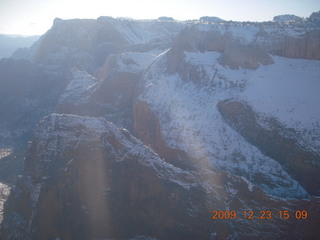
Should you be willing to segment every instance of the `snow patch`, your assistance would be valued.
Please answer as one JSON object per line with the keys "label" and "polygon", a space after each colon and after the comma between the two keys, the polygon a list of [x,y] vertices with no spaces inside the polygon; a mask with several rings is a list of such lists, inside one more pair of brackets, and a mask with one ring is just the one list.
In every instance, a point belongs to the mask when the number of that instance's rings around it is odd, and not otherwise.
{"label": "snow patch", "polygon": [[63,102],[67,101],[80,104],[86,101],[89,96],[89,94],[88,94],[96,85],[98,83],[96,79],[84,71],[80,71],[80,70],[76,68],[72,68],[71,70],[72,78],[68,85],[67,86],[64,92],[60,97],[59,99],[59,103],[63,103]]}
{"label": "snow patch", "polygon": [[320,62],[315,60],[295,59],[291,59],[279,57],[274,57],[275,64],[266,66],[262,66],[251,74],[248,79],[249,85],[239,96],[253,106],[254,110],[267,116],[275,118],[286,127],[294,129],[301,133],[302,141],[312,149],[320,153],[320,88]]}
{"label": "snow patch", "polygon": [[13,149],[6,148],[2,149],[0,147],[0,161],[3,157],[4,158],[12,154],[13,150]]}
{"label": "snow patch", "polygon": [[253,185],[250,181],[249,182],[247,178],[243,177],[240,178],[248,185],[248,189],[251,193],[253,190]]}

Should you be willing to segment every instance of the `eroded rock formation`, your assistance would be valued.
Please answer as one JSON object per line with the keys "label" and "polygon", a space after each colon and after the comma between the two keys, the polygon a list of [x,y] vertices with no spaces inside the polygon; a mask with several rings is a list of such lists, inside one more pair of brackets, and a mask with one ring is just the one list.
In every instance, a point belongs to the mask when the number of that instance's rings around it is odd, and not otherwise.
{"label": "eroded rock formation", "polygon": [[[192,174],[180,170],[162,161],[155,153],[129,134],[126,130],[119,129],[112,124],[100,119],[54,114],[41,121],[37,129],[26,162],[26,169],[23,177],[14,190],[6,205],[2,239],[92,239],[109,237],[128,238],[136,234],[151,235],[167,239],[203,239],[208,233],[208,225],[210,221],[206,204],[206,194],[204,188],[195,184],[196,180]],[[195,219],[204,219],[196,223]]]}
{"label": "eroded rock formation", "polygon": [[312,32],[308,32],[303,36],[298,38],[290,37],[285,38],[282,42],[278,44],[272,52],[280,56],[291,58],[292,58],[314,59],[319,60],[320,58],[320,32],[318,31],[310,31]]}
{"label": "eroded rock formation", "polygon": [[195,163],[191,161],[191,160],[187,153],[186,153],[181,150],[168,147],[164,140],[161,132],[159,120],[156,116],[152,111],[147,103],[143,101],[139,101],[134,105],[133,114],[133,129],[135,134],[145,145],[149,146],[157,153],[166,161],[174,165],[184,169],[193,169],[197,167]]}
{"label": "eroded rock formation", "polygon": [[[319,224],[319,198],[308,201],[285,201],[267,196],[262,190],[249,184],[245,179],[222,172],[216,172],[206,169],[195,171],[185,171],[161,160],[158,155],[124,130],[102,119],[69,115],[52,114],[41,121],[37,128],[26,159],[24,175],[13,190],[6,204],[4,218],[1,228],[1,239],[14,240],[84,239],[103,239],[107,238],[126,239],[139,235],[155,237],[161,239],[225,239],[229,238],[252,239],[299,239],[303,238],[316,239],[320,236]],[[238,217],[234,219],[212,219],[214,210],[235,210]],[[296,220],[293,214],[298,210],[306,210],[310,213],[306,220]],[[291,219],[279,219],[278,212],[282,210],[289,210]],[[263,210],[272,211],[273,217],[267,220],[260,218]],[[243,216],[245,210],[252,210],[255,214],[253,219]]]}
{"label": "eroded rock formation", "polygon": [[287,138],[279,134],[278,131],[262,127],[257,121],[257,116],[250,106],[242,102],[234,100],[226,100],[218,103],[218,109],[226,121],[243,136],[250,142],[270,157],[277,160],[289,171],[292,176],[298,180],[301,184],[310,194],[318,196],[320,195],[320,178],[319,174],[320,168],[320,159],[319,155],[301,147],[294,139]]}

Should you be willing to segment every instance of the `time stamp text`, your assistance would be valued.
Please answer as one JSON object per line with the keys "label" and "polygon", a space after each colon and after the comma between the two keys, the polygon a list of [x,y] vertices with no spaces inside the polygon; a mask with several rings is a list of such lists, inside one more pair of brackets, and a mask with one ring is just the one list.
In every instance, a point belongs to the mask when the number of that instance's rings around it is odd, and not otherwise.
{"label": "time stamp text", "polygon": [[257,219],[266,220],[274,218],[287,219],[301,219],[303,220],[308,219],[308,211],[304,210],[290,211],[285,210],[279,211],[271,211],[267,210],[257,211],[253,211],[249,210],[245,211],[232,211],[224,210],[226,211],[220,210],[221,211],[214,210],[216,211],[212,211],[212,219],[218,220],[227,219],[240,219],[238,218],[253,220],[253,219]]}

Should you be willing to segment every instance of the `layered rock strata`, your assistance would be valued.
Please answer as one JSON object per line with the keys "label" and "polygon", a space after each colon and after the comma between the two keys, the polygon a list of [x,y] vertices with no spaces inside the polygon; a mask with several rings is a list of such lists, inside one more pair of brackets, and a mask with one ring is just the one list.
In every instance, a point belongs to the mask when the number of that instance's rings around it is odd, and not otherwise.
{"label": "layered rock strata", "polygon": [[280,162],[289,172],[292,176],[298,180],[301,184],[310,194],[318,196],[320,195],[320,178],[319,174],[320,168],[320,156],[313,152],[300,146],[294,139],[284,137],[275,130],[265,128],[258,123],[258,117],[250,106],[243,102],[229,99],[218,103],[218,109],[226,121],[252,144],[256,146],[268,156]]}
{"label": "layered rock strata", "polygon": [[[315,198],[309,201],[286,201],[269,197],[262,190],[249,184],[245,179],[222,172],[216,172],[206,169],[195,171],[185,171],[161,160],[158,155],[124,130],[102,119],[69,115],[52,114],[41,121],[36,130],[26,159],[24,175],[13,190],[5,206],[4,220],[1,226],[1,239],[11,240],[30,239],[36,240],[63,239],[127,239],[137,236],[148,236],[160,239],[254,239],[258,237],[262,239],[316,239],[320,236],[319,227],[319,199]],[[233,210],[237,212],[237,219],[212,219],[214,211]],[[310,213],[306,220],[296,219],[293,214],[298,210],[305,210]],[[263,210],[271,211],[274,215],[269,219],[259,219]],[[278,213],[283,210],[289,211],[292,216],[288,219],[280,219]],[[255,211],[255,216],[251,219],[244,216],[243,211]]]}

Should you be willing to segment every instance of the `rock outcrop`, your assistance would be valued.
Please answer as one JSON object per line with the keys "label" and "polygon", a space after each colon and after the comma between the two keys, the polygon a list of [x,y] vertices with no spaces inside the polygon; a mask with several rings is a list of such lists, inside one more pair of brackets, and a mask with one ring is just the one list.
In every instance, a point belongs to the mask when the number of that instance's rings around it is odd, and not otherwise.
{"label": "rock outcrop", "polygon": [[226,100],[218,103],[218,108],[221,114],[228,123],[251,143],[256,146],[268,156],[280,162],[296,180],[298,180],[301,184],[310,194],[318,196],[320,195],[320,178],[319,174],[320,168],[320,156],[301,147],[294,139],[285,137],[279,134],[279,130],[267,129],[258,124],[257,120],[257,116],[251,107],[245,103],[233,100]]}
{"label": "rock outcrop", "polygon": [[3,218],[3,207],[4,203],[7,199],[9,195],[10,191],[10,187],[8,185],[1,183],[0,184],[0,223],[2,222]]}
{"label": "rock outcrop", "polygon": [[71,67],[75,67],[93,74],[98,68],[102,66],[106,59],[110,54],[120,54],[126,52],[147,52],[154,49],[165,49],[169,47],[180,30],[184,28],[184,24],[176,21],[158,21],[154,20],[146,21],[140,21],[124,19],[117,19],[110,17],[101,17],[97,19],[75,19],[69,20],[55,19],[52,28],[47,32],[27,51],[22,54],[18,52],[14,54],[14,58],[25,57],[37,63],[44,64],[57,71],[63,69],[67,69]]}
{"label": "rock outcrop", "polygon": [[132,110],[136,92],[136,86],[143,72],[155,57],[155,55],[135,52],[120,54],[111,54],[106,60],[102,67],[99,68],[93,76],[84,71],[75,68],[71,69],[71,79],[64,92],[60,97],[56,109],[58,113],[73,114],[84,116],[102,117],[114,123],[131,131],[133,123]]}
{"label": "rock outcrop", "polygon": [[290,58],[294,58],[313,59],[319,60],[320,58],[320,31],[318,30],[319,31],[314,31],[308,32],[303,36],[298,38],[290,37],[285,38],[282,42],[277,45],[275,45],[275,47],[271,52],[277,55]]}
{"label": "rock outcrop", "polygon": [[[204,163],[206,169],[208,164],[219,170],[224,170],[230,173],[245,177],[253,183],[263,188],[268,194],[279,197],[298,198],[306,198],[310,192],[304,189],[305,183],[301,186],[300,181],[281,163],[251,142],[236,131],[222,118],[216,106],[219,101],[236,96],[240,99],[247,99],[252,104],[256,99],[262,102],[260,112],[268,116],[284,115],[286,111],[291,111],[293,119],[300,119],[298,114],[293,114],[296,106],[302,102],[317,99],[313,92],[308,90],[316,86],[308,84],[317,81],[313,74],[320,67],[316,61],[297,60],[274,57],[275,63],[270,66],[260,66],[257,71],[242,69],[234,70],[220,64],[222,53],[214,51],[197,51],[192,49],[191,41],[200,35],[195,34],[181,39],[181,44],[176,44],[168,51],[159,56],[144,73],[140,82],[138,99],[135,111],[135,129],[140,128],[134,133],[163,157],[164,145],[172,149],[177,149],[187,153],[191,158],[198,159]],[[304,92],[309,92],[313,95],[295,98],[300,92],[300,86],[304,85],[302,80],[306,75],[302,72],[310,66],[310,74]],[[291,126],[299,131],[303,144],[307,145],[313,136],[318,139],[316,134],[308,135],[298,129],[297,125]],[[260,91],[262,95],[269,91],[271,96],[275,91],[274,98],[258,98]],[[317,118],[315,115],[313,124],[308,130],[317,132]],[[309,122],[304,125],[304,121],[309,115],[307,111],[300,125],[308,126]],[[279,99],[279,105],[270,104],[271,99]],[[268,90],[264,90],[268,84],[273,86]],[[286,92],[290,85],[290,94],[286,95]],[[278,82],[280,89],[276,88]],[[199,49],[196,44],[194,49]],[[315,188],[317,183],[312,183]],[[292,151],[288,147],[286,151]],[[281,111],[277,109],[282,106]],[[279,117],[283,121],[287,120]],[[292,79],[291,83],[288,78]]]}
{"label": "rock outcrop", "polygon": [[125,130],[119,129],[114,125],[101,119],[68,115],[58,115],[54,114],[41,121],[36,131],[26,160],[24,176],[14,189],[6,205],[4,222],[2,226],[2,239],[82,239],[117,238],[128,238],[137,235],[150,235],[166,239],[205,239],[209,232],[210,214],[206,201],[206,193],[205,188],[199,185],[193,175],[164,162],[150,149],[146,147]]}
{"label": "rock outcrop", "polygon": [[242,45],[235,43],[231,43],[226,46],[226,47],[220,60],[220,63],[228,66],[234,69],[236,69],[240,67],[242,68],[251,69],[255,69],[259,68],[260,64],[264,65],[268,65],[274,63],[274,62],[270,55],[264,50],[260,48],[253,45]]}
{"label": "rock outcrop", "polygon": [[166,161],[178,167],[189,170],[197,168],[196,164],[191,160],[187,153],[181,150],[177,149],[170,148],[165,142],[161,132],[159,120],[156,116],[152,111],[147,103],[143,101],[138,101],[140,102],[135,103],[133,111],[133,130],[135,135],[146,145],[150,147],[161,157]]}
{"label": "rock outcrop", "polygon": [[183,51],[199,51],[203,52],[210,51],[214,51],[222,53],[220,60],[220,63],[228,66],[234,69],[242,68],[253,69],[257,69],[261,64],[266,65],[272,64],[274,62],[266,50],[257,44],[249,43],[241,43],[229,32],[222,33],[215,29],[211,29],[207,31],[201,31],[201,26],[195,26],[180,32],[170,51],[168,64],[169,72],[180,72],[186,69],[186,67],[181,60],[183,57]]}
{"label": "rock outcrop", "polygon": [[[252,186],[244,179],[221,172],[214,172],[204,168],[201,172],[185,171],[161,160],[159,156],[123,129],[119,129],[113,124],[102,119],[69,115],[52,114],[41,121],[36,130],[26,159],[24,175],[15,187],[5,205],[4,221],[1,226],[1,239],[9,240],[90,239],[103,239],[107,238],[126,239],[141,235],[165,239],[226,239],[230,238],[249,239],[299,239],[303,238],[316,239],[320,236],[319,225],[319,198],[308,201],[287,201],[271,198],[258,188]],[[212,219],[215,211],[233,210],[237,212],[237,219]],[[309,217],[303,221],[294,218],[295,210],[309,210]],[[278,211],[286,209],[290,212],[291,219],[278,219]],[[271,210],[274,217],[270,219],[259,219],[262,210]],[[251,219],[242,215],[245,210],[255,211],[255,218]]]}

